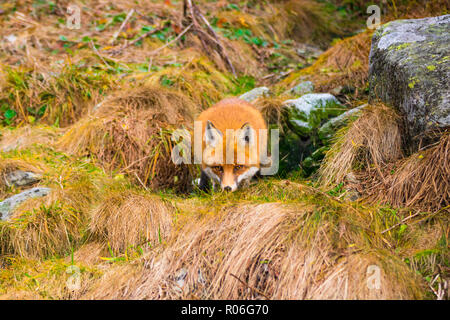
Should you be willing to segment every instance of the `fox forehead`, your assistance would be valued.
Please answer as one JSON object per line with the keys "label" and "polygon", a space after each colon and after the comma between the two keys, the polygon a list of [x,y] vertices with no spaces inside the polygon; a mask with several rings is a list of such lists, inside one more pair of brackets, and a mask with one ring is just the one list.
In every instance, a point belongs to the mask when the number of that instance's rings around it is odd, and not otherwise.
{"label": "fox forehead", "polygon": [[[206,146],[204,150],[202,159],[204,164],[208,166],[224,166],[245,165],[259,166],[259,156],[258,154],[259,148],[255,147],[250,147],[254,149],[256,148],[255,152],[251,152],[249,147],[242,150],[238,148],[234,147],[222,148],[219,144],[219,148],[213,148]],[[243,155],[239,155],[240,152],[243,152]],[[215,152],[218,151],[218,153]]]}
{"label": "fox forehead", "polygon": [[198,118],[198,121],[202,121],[203,126],[202,126],[205,131],[205,125],[208,120],[212,122],[217,129],[225,135],[226,130],[229,129],[238,130],[246,123],[247,123],[258,132],[258,129],[267,129],[265,121],[261,113],[249,103],[243,100],[235,98],[229,98],[221,101],[215,105],[201,113]]}

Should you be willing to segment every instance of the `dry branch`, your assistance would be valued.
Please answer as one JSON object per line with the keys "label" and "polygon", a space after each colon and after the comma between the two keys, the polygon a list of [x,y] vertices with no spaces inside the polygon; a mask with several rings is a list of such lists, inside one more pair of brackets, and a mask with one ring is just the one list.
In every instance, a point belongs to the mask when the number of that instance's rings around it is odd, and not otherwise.
{"label": "dry branch", "polygon": [[[194,2],[190,0],[184,0],[183,13],[184,11],[184,21],[191,21],[192,27],[193,32],[197,35],[201,42],[206,52],[212,49],[213,51],[217,52],[222,59],[223,59],[234,76],[236,77],[236,72],[234,67],[231,61],[227,55],[224,47],[215,31],[213,29],[208,21],[201,12]],[[206,28],[200,24],[199,19],[206,25]]]}
{"label": "dry branch", "polygon": [[109,53],[113,55],[116,55],[120,53],[125,49],[135,44],[141,40],[163,29],[164,23],[162,23],[161,26],[149,31],[130,42],[126,43],[126,44],[119,48],[114,50],[110,50]]}

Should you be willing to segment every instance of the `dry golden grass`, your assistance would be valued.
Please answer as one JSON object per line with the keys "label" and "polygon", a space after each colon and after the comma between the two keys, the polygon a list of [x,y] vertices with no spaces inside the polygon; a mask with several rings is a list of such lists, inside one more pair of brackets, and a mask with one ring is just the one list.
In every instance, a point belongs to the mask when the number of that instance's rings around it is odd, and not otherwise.
{"label": "dry golden grass", "polygon": [[[75,264],[56,258],[43,261],[14,257],[2,257],[1,263],[8,267],[0,274],[0,282],[2,285],[0,288],[0,300],[37,300],[42,299],[53,300],[58,299],[62,300],[73,299],[77,299],[85,292],[88,287],[100,277],[101,271],[90,265],[81,264],[74,261]],[[72,290],[68,288],[67,283],[76,284],[75,276],[79,281],[77,290]]]}
{"label": "dry golden grass", "polygon": [[[264,203],[251,205],[229,206],[213,214],[197,213],[180,218],[182,227],[163,251],[150,253],[145,260],[144,266],[133,267],[133,277],[127,276],[131,266],[120,267],[107,275],[82,297],[93,299],[173,299],[177,298],[254,299],[404,299],[421,297],[421,285],[419,280],[400,259],[381,249],[366,250],[365,241],[377,241],[361,237],[361,228],[348,222],[349,214],[335,215],[331,212],[318,212],[314,206],[303,204]],[[371,290],[367,288],[367,266],[375,264],[381,269],[381,290]],[[182,283],[176,277],[184,273],[186,277]],[[365,219],[361,215],[360,224]]]}
{"label": "dry golden grass", "polygon": [[26,66],[15,67],[5,66],[1,71],[4,75],[4,81],[0,81],[0,99],[16,112],[15,123],[32,123],[38,120],[42,123],[64,127],[73,123],[79,119],[91,103],[99,100],[104,92],[112,85],[113,77],[105,72],[97,72],[73,64],[68,58],[65,63],[51,69],[39,66],[26,67]]}
{"label": "dry golden grass", "polygon": [[450,9],[450,5],[448,0],[421,1],[413,0],[405,1],[387,0],[388,12],[387,20],[408,19],[413,19],[420,18],[437,16],[449,13]]}
{"label": "dry golden grass", "polygon": [[[44,198],[29,200],[16,209],[11,221],[0,223],[0,298],[12,299],[265,299],[421,299],[426,293],[425,282],[415,273],[424,269],[413,258],[410,267],[402,260],[423,250],[435,249],[448,233],[448,219],[439,225],[443,212],[422,224],[408,219],[406,231],[396,227],[408,213],[401,210],[396,214],[363,204],[346,202],[305,184],[268,178],[233,194],[196,194],[181,197],[171,193],[151,194],[147,191],[172,188],[183,193],[191,189],[192,174],[187,167],[174,165],[169,158],[174,143],[170,140],[171,130],[190,125],[196,114],[236,89],[222,57],[215,52],[204,52],[199,38],[191,33],[153,54],[148,53],[164,45],[164,41],[149,37],[115,55],[109,53],[138,37],[144,25],[158,26],[166,17],[174,30],[164,37],[166,42],[181,32],[182,1],[167,3],[117,1],[106,10],[104,0],[88,0],[82,18],[94,23],[82,23],[82,30],[71,30],[56,24],[57,17],[64,14],[69,1],[57,1],[54,13],[49,13],[50,3],[35,5],[33,0],[23,0],[1,5],[0,38],[15,34],[18,41],[0,41],[0,95],[18,113],[15,124],[40,121],[27,110],[48,104],[41,120],[50,124],[71,125],[61,138],[61,130],[45,127],[28,126],[13,130],[2,129],[0,144],[0,177],[11,170],[22,169],[45,174],[40,184],[52,188],[52,193]],[[344,181],[348,172],[359,170],[360,187],[366,182],[378,187],[370,194],[374,201],[435,211],[447,206],[449,197],[448,134],[442,138],[440,144],[402,160],[399,118],[392,110],[380,104],[371,106],[339,136],[322,169],[322,182],[327,185]],[[272,53],[283,54],[290,67],[298,61],[293,45],[270,46],[273,40],[280,43],[287,38],[327,46],[333,37],[340,36],[334,21],[321,4],[312,0],[286,0],[248,6],[239,4],[240,10],[227,9],[228,2],[197,2],[210,21],[215,17],[230,24],[230,29],[247,28],[270,44],[265,48],[218,35],[238,74],[260,78],[269,68],[265,63]],[[314,81],[318,92],[346,85],[365,90],[371,33],[367,31],[336,43],[311,67],[291,74],[279,87],[292,86],[301,76]],[[270,97],[255,101],[269,123],[282,126],[282,99]],[[76,291],[67,290],[66,282],[70,276],[67,270],[72,264],[81,268],[81,289]],[[381,289],[368,290],[368,266],[377,265],[381,271]],[[113,37],[121,23],[111,24],[115,15],[127,13],[132,9],[137,10],[114,42]],[[420,15],[443,6],[443,1],[436,1],[410,13]],[[113,93],[91,110],[114,81],[124,89]],[[122,174],[126,174],[146,191],[131,189]],[[98,54],[79,34],[96,40]],[[435,255],[427,256],[427,267],[436,268]],[[0,196],[17,191],[0,185]],[[131,90],[126,82],[147,84]],[[68,54],[62,46],[68,41],[74,54]],[[63,154],[48,148],[56,141]],[[105,24],[105,30],[97,31],[94,24]],[[117,179],[105,178],[104,171]],[[51,63],[59,60],[65,62],[57,66]],[[176,278],[185,273],[184,282]]]}
{"label": "dry golden grass", "polygon": [[114,265],[107,269],[99,280],[91,282],[88,290],[80,296],[80,299],[85,300],[91,300],[93,299],[98,300],[102,299],[109,300],[114,298],[120,300],[125,300],[124,296],[128,294],[128,288],[138,286],[137,282],[141,277],[144,268],[142,263],[132,262],[131,263]]}
{"label": "dry golden grass", "polygon": [[288,38],[303,42],[314,42],[324,47],[328,45],[332,38],[340,34],[339,29],[333,18],[325,9],[322,4],[316,1],[306,0],[288,0],[284,1],[278,1],[268,5],[268,13],[264,18],[265,25],[269,27],[275,38],[284,39]]}
{"label": "dry golden grass", "polygon": [[89,230],[95,238],[99,238],[99,241],[103,243],[109,243],[111,249],[116,253],[124,253],[128,248],[146,244],[153,246],[160,244],[168,239],[172,231],[173,214],[174,208],[168,204],[163,202],[159,197],[154,196],[142,195],[132,191],[124,191],[111,194],[104,199],[100,205],[93,210],[90,217]]}
{"label": "dry golden grass", "polygon": [[364,108],[360,117],[339,133],[335,143],[327,153],[319,171],[321,184],[328,185],[344,182],[346,175],[355,169],[362,169],[367,167],[374,166],[378,170],[384,165],[402,157],[402,147],[400,119],[396,112],[392,109],[380,103]]}
{"label": "dry golden grass", "polygon": [[204,57],[198,55],[195,51],[187,50],[187,55],[193,55],[191,60],[181,67],[169,67],[155,73],[151,74],[145,82],[146,84],[154,86],[165,85],[174,89],[190,97],[199,108],[205,109],[224,97],[224,92],[229,91],[232,87],[232,83],[230,79],[225,76],[222,72],[218,71],[210,61]]}
{"label": "dry golden grass", "polygon": [[184,126],[192,126],[192,121],[196,108],[189,98],[179,93],[163,87],[153,86],[143,86],[133,89],[121,91],[106,100],[90,115],[81,120],[69,129],[58,142],[58,147],[72,155],[84,156],[88,155],[108,172],[121,172],[126,173],[139,184],[147,186],[152,189],[175,188],[179,191],[188,190],[191,186],[191,178],[190,169],[184,165],[175,165],[171,160],[171,153],[173,146],[171,139],[171,130],[180,128]]}
{"label": "dry golden grass", "polygon": [[326,92],[337,87],[347,85],[355,87],[358,91],[365,88],[367,83],[369,60],[369,56],[371,44],[372,31],[368,30],[354,36],[339,41],[322,54],[316,62],[311,66],[294,73],[282,81],[281,86],[290,87],[294,85],[299,77],[304,76],[308,79],[314,82],[317,91],[322,92]]}
{"label": "dry golden grass", "polygon": [[57,128],[45,126],[23,126],[12,130],[4,129],[0,131],[0,151],[8,152],[8,151],[16,149],[17,150],[22,150],[31,147],[36,144],[41,145],[52,145],[53,143],[61,133],[61,130]]}
{"label": "dry golden grass", "polygon": [[2,222],[0,228],[0,246],[2,254],[14,254],[22,257],[43,258],[55,255],[65,255],[81,244],[85,237],[85,229],[88,219],[89,208],[99,195],[100,185],[106,182],[100,182],[97,175],[91,176],[76,172],[67,171],[60,174],[59,181],[53,181],[51,193],[43,198],[27,200],[14,210],[10,221]]}
{"label": "dry golden grass", "polygon": [[283,128],[282,124],[283,116],[283,102],[287,99],[282,97],[262,97],[252,102],[255,106],[262,114],[267,123],[277,125],[277,127],[281,129]]}
{"label": "dry golden grass", "polygon": [[81,246],[78,250],[74,251],[72,255],[66,257],[65,260],[66,263],[72,263],[72,258],[74,263],[85,265],[92,265],[90,266],[98,265],[102,262],[101,258],[107,256],[107,249],[105,244],[100,242],[87,242]]}
{"label": "dry golden grass", "polygon": [[29,171],[38,174],[43,174],[46,166],[40,162],[36,161],[32,162],[28,160],[27,161],[20,159],[14,159],[4,158],[0,156],[0,199],[4,199],[8,193],[8,190],[12,187],[8,185],[6,179],[6,175],[11,172],[16,170]]}
{"label": "dry golden grass", "polygon": [[440,139],[438,144],[426,150],[417,152],[405,159],[400,160],[385,167],[380,170],[369,170],[360,175],[360,184],[359,189],[373,201],[378,201],[389,204],[396,207],[407,207],[420,209],[426,211],[436,211],[446,207],[449,212],[450,196],[450,154],[450,133],[445,133]]}

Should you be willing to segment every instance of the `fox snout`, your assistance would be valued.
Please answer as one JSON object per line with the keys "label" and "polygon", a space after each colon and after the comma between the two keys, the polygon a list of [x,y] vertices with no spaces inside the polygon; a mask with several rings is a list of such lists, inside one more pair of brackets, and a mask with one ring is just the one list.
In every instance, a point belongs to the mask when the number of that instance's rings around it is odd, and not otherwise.
{"label": "fox snout", "polygon": [[254,166],[250,167],[245,166],[241,165],[218,165],[216,166],[207,166],[203,168],[204,176],[210,178],[214,181],[219,184],[222,190],[228,192],[233,192],[237,190],[241,185],[247,182],[259,171],[259,167]]}

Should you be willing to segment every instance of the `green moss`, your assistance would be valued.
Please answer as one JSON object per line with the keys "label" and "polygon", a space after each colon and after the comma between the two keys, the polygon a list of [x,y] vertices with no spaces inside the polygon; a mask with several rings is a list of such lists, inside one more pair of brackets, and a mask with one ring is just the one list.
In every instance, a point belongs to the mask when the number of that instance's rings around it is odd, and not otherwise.
{"label": "green moss", "polygon": [[410,46],[412,44],[410,43],[405,43],[401,44],[395,47],[395,50],[402,50]]}
{"label": "green moss", "polygon": [[411,77],[411,82],[408,83],[408,87],[412,89],[416,86],[415,85],[420,81],[415,77],[413,77],[412,79]]}

